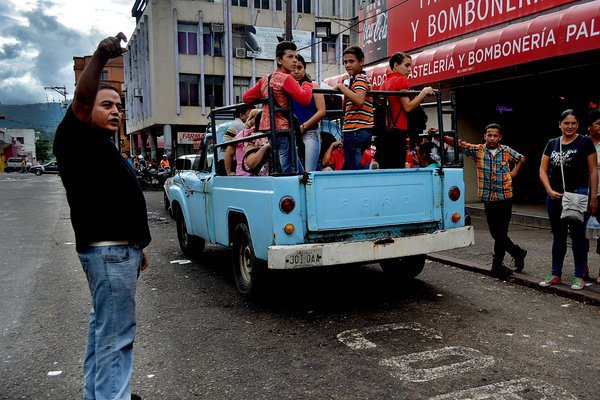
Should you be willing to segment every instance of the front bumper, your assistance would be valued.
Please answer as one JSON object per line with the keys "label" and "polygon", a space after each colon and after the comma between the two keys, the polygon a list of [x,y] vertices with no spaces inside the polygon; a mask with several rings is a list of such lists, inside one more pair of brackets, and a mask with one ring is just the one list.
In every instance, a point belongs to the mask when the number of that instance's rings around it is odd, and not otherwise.
{"label": "front bumper", "polygon": [[432,233],[403,237],[395,237],[375,239],[361,241],[275,246],[270,246],[268,250],[268,269],[294,269],[336,265],[341,264],[376,262],[382,260],[424,254],[469,246],[474,244],[474,228],[469,226],[447,230],[440,230]]}

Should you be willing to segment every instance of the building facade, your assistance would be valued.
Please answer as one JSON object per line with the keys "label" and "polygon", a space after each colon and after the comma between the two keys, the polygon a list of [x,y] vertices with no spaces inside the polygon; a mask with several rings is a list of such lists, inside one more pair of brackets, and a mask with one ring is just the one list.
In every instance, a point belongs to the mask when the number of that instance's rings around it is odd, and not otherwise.
{"label": "building facade", "polygon": [[[125,63],[127,130],[133,136],[135,151],[157,160],[162,154],[191,152],[193,145],[187,144],[190,137],[200,138],[209,123],[208,116],[213,104],[217,107],[241,102],[242,94],[261,77],[273,71],[275,46],[284,36],[286,15],[283,0],[182,1],[136,0],[132,12],[137,21],[136,30],[128,42]],[[350,43],[359,2],[346,0],[297,0],[292,2],[293,40],[308,63],[307,70],[318,81],[342,72],[341,51]],[[321,40],[315,37],[315,22],[331,23],[331,34]]]}
{"label": "building facade", "polygon": [[37,158],[35,142],[35,132],[33,129],[1,128],[0,131],[0,155],[3,159],[2,163],[0,167],[3,172],[4,168],[4,161],[9,158],[14,157],[24,158],[34,164],[37,162]]}

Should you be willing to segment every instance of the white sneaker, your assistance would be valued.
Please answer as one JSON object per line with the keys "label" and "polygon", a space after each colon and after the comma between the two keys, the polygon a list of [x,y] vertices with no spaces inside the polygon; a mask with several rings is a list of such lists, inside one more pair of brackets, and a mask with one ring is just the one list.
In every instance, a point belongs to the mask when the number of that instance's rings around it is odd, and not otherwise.
{"label": "white sneaker", "polygon": [[572,281],[571,289],[576,290],[581,290],[585,288],[585,281],[581,278],[577,277],[573,277]]}
{"label": "white sneaker", "polygon": [[379,169],[379,165],[378,162],[374,161],[370,164],[370,165],[369,169],[374,170]]}

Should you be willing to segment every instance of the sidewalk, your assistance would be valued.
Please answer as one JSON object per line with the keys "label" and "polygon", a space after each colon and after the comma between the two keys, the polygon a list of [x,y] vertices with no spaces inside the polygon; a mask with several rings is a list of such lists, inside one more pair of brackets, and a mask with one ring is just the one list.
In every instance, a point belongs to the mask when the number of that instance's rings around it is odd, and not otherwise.
{"label": "sidewalk", "polygon": [[[510,238],[517,244],[527,249],[528,253],[525,263],[525,268],[522,273],[515,273],[509,277],[507,281],[590,304],[600,306],[600,285],[595,283],[582,290],[570,290],[570,281],[573,276],[573,258],[569,243],[563,269],[563,284],[543,288],[538,285],[550,271],[551,265],[551,252],[552,238],[547,219],[545,205],[514,205],[509,234]],[[428,259],[490,276],[491,263],[493,252],[493,240],[489,233],[482,204],[467,204],[467,209],[472,218],[472,224],[475,228],[475,244],[467,248],[457,249],[428,255]],[[600,265],[600,256],[595,253],[596,243],[591,240],[589,257],[590,275],[596,278]],[[507,266],[512,267],[512,258],[507,254],[504,261]]]}

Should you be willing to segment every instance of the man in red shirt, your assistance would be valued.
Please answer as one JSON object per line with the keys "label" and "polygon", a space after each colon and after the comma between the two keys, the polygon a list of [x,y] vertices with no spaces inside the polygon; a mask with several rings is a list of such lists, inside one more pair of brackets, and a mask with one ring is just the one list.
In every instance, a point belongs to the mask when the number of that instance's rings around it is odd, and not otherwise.
{"label": "man in red shirt", "polygon": [[344,163],[344,152],[343,148],[342,141],[334,141],[328,148],[324,154],[322,160],[323,170],[342,170]]}
{"label": "man in red shirt", "polygon": [[[268,99],[268,84],[272,89],[275,102],[281,107],[287,109],[291,107],[288,95],[304,106],[309,105],[312,98],[312,82],[303,82],[301,86],[290,73],[296,69],[297,60],[296,55],[297,46],[293,43],[288,41],[281,41],[276,48],[276,55],[277,69],[271,74],[263,76],[257,83],[244,94],[243,99],[244,103],[254,103],[262,99]],[[282,135],[277,135],[274,140],[273,148],[277,151],[282,173],[291,173],[290,146],[296,143],[289,143],[289,137]],[[283,113],[275,113],[275,130],[281,130],[292,129],[289,122]],[[259,131],[267,131],[271,129],[268,104],[263,105],[263,117],[259,127]],[[303,168],[297,156],[298,173],[304,173]]]}

